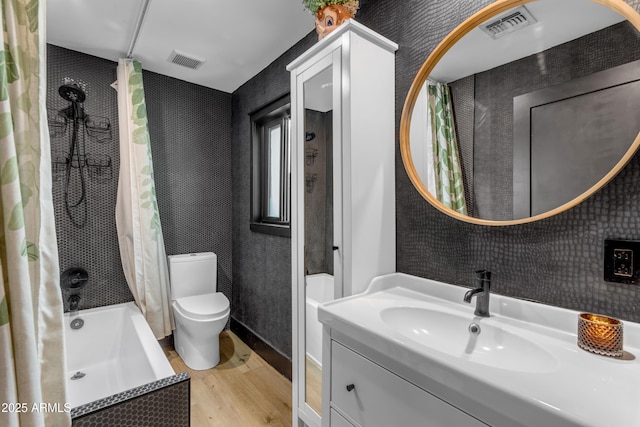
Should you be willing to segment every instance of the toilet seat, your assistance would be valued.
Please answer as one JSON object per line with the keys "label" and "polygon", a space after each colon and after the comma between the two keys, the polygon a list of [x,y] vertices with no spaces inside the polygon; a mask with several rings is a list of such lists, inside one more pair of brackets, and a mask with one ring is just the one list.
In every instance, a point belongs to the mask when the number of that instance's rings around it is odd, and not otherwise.
{"label": "toilet seat", "polygon": [[216,292],[214,293],[197,295],[176,299],[175,302],[178,308],[191,318],[201,320],[205,320],[225,315],[229,308],[229,300],[220,292]]}

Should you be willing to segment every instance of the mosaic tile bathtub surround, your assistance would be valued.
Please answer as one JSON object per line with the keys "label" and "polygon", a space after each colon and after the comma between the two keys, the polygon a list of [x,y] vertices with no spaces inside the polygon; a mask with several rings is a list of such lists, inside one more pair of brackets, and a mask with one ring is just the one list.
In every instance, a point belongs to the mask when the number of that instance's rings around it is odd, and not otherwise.
{"label": "mosaic tile bathtub surround", "polygon": [[174,376],[163,379],[102,399],[71,409],[72,427],[141,427],[145,426],[154,427],[190,427],[190,378],[187,371]]}

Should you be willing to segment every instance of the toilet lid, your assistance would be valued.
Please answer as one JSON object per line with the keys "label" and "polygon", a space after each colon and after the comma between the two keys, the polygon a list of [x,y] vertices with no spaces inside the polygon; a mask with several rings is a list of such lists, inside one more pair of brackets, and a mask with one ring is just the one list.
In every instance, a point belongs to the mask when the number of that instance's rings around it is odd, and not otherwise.
{"label": "toilet lid", "polygon": [[215,315],[222,314],[229,309],[229,300],[220,292],[212,293],[180,298],[176,300],[177,305],[188,314],[198,318],[202,318],[215,317]]}

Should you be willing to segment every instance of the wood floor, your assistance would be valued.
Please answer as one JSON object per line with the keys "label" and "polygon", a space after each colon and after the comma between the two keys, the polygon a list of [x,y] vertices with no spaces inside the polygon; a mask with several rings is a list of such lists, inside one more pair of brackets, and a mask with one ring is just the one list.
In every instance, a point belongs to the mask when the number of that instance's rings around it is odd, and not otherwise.
{"label": "wood floor", "polygon": [[197,371],[189,369],[172,347],[164,347],[165,353],[176,372],[188,371],[191,377],[191,427],[228,427],[291,426],[291,382],[274,369],[230,331],[226,330],[221,333],[220,338],[221,361],[217,366],[205,371]]}
{"label": "wood floor", "polygon": [[312,409],[314,409],[317,413],[321,415],[322,403],[322,398],[321,394],[322,388],[322,368],[308,356],[306,358],[306,401]]}

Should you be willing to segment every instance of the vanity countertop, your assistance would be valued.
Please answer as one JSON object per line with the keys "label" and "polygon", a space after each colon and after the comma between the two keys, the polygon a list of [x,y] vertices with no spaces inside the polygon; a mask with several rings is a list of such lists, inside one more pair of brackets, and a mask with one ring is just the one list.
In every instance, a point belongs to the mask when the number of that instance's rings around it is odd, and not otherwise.
{"label": "vanity countertop", "polygon": [[[318,319],[326,325],[371,349],[399,375],[468,413],[493,426],[582,426],[593,427],[640,425],[640,324],[624,321],[624,357],[612,358],[586,352],[577,346],[577,328],[579,312],[493,294],[490,301],[491,318],[474,317],[475,299],[468,305],[462,301],[467,288],[398,273],[375,278],[364,293],[325,303],[319,306]],[[470,332],[470,324],[478,325],[479,333]]]}

